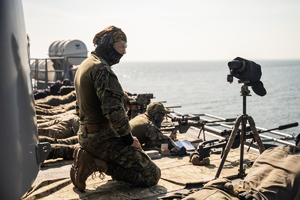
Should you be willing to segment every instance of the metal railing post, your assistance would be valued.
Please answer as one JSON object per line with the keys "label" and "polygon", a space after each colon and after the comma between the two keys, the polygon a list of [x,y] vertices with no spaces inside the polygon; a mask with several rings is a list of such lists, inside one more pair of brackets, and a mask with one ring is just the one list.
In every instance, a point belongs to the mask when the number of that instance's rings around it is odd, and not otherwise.
{"label": "metal railing post", "polygon": [[48,74],[47,63],[47,59],[45,59],[45,83],[46,89],[48,86]]}
{"label": "metal railing post", "polygon": [[38,70],[37,72],[38,64],[38,59],[36,59],[35,62],[35,81],[39,80],[38,79]]}
{"label": "metal railing post", "polygon": [[38,59],[35,59],[34,63],[35,61],[34,65],[35,69],[34,75],[35,81],[36,90],[37,89],[38,79],[38,70],[37,72],[38,64]]}
{"label": "metal railing post", "polygon": [[68,59],[68,57],[66,57],[65,69],[66,73],[64,77],[65,79],[69,79],[69,69],[68,62],[69,64]]}

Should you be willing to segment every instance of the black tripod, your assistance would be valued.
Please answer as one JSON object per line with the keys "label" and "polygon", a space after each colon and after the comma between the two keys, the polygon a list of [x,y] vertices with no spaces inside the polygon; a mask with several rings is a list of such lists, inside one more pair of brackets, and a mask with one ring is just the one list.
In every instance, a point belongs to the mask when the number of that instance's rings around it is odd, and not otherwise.
{"label": "black tripod", "polygon": [[215,178],[218,178],[220,174],[228,154],[234,142],[238,129],[239,131],[239,126],[242,125],[242,128],[240,140],[240,162],[239,177],[244,177],[245,175],[245,171],[243,167],[244,146],[244,144],[246,136],[246,127],[247,121],[249,122],[255,141],[256,141],[259,148],[260,153],[261,153],[265,150],[264,146],[256,129],[254,121],[252,117],[247,115],[246,112],[246,98],[247,96],[251,96],[247,86],[246,83],[248,82],[244,82],[239,80],[239,83],[244,83],[244,84],[241,88],[241,96],[243,96],[243,114],[237,117],[233,128],[227,144],[223,152],[223,156]]}

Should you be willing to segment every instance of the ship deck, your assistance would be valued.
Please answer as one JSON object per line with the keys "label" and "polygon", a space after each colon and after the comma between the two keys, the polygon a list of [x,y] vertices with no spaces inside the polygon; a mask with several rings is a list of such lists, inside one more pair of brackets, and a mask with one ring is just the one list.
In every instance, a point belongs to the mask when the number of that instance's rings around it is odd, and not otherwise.
{"label": "ship deck", "polygon": [[[90,199],[140,199],[151,200],[171,194],[175,192],[186,193],[193,189],[200,188],[207,182],[214,179],[221,160],[220,154],[210,154],[210,164],[205,166],[200,166],[194,165],[189,162],[189,156],[179,157],[178,155],[172,156],[162,156],[153,160],[161,170],[162,175],[160,180],[157,185],[149,188],[141,187],[135,187],[120,181],[114,181],[108,175],[103,180],[98,177],[94,177],[90,176],[86,182],[87,186],[85,192],[81,192],[73,186],[69,175],[72,162],[59,159],[53,160],[48,160],[43,164],[31,189],[23,197],[23,199]],[[235,182],[241,180],[238,176],[240,150],[231,149],[221,172],[220,177],[225,177]],[[178,134],[178,140],[189,140],[195,147],[199,142],[198,136],[200,128],[191,127],[185,134]],[[245,152],[243,164],[246,171],[250,169],[251,163],[259,156],[258,151],[252,147],[250,152]],[[206,140],[218,139],[222,139],[222,137],[205,130]]]}

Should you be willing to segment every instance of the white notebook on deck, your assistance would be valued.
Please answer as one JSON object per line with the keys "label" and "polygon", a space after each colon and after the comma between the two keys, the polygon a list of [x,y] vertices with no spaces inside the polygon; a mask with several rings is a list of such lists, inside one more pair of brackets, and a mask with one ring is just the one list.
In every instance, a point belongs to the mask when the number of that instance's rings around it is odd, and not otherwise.
{"label": "white notebook on deck", "polygon": [[195,150],[195,147],[187,140],[181,140],[183,141],[179,141],[175,142],[179,148],[183,147],[184,146],[188,152],[189,151]]}

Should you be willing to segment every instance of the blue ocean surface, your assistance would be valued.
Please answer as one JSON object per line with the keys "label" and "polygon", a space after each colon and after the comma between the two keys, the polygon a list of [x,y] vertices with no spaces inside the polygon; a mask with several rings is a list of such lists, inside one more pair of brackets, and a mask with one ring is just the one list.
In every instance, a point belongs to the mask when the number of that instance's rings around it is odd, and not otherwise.
{"label": "blue ocean surface", "polygon": [[[243,113],[243,98],[240,94],[242,84],[238,84],[238,79],[234,78],[233,84],[227,83],[227,74],[229,74],[228,61],[210,61],[188,62],[122,62],[112,68],[117,75],[124,90],[133,93],[153,93],[156,98],[151,101],[166,101],[165,106],[181,106],[181,108],[174,108],[175,111],[185,114],[210,114],[226,118],[235,118]],[[267,91],[266,95],[262,97],[254,93],[250,86],[249,88],[251,96],[246,98],[246,113],[254,119],[256,126],[268,129],[276,128],[281,125],[296,122],[300,122],[300,64],[300,60],[259,60],[255,62],[261,65],[262,73],[261,79]],[[282,130],[280,132],[297,135],[300,131],[300,126]]]}

